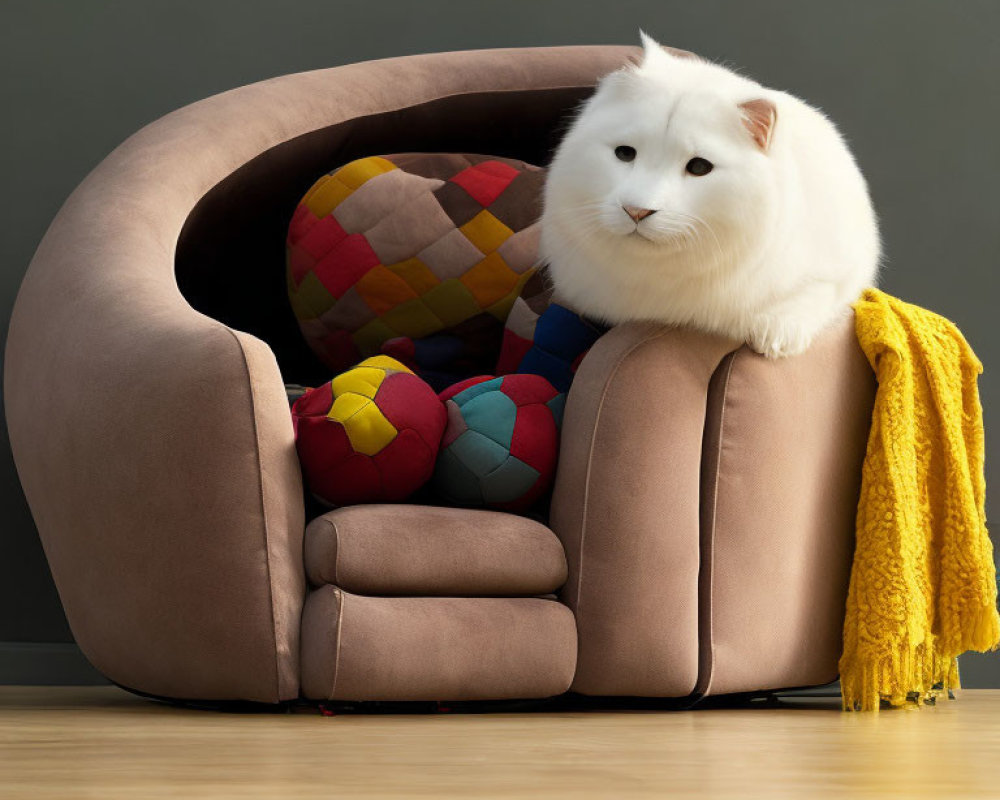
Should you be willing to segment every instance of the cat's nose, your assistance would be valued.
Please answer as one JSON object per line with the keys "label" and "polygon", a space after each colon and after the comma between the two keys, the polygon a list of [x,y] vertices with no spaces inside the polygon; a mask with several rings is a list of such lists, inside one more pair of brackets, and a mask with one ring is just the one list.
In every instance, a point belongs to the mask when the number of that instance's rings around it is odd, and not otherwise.
{"label": "cat's nose", "polygon": [[637,223],[643,219],[655,213],[656,209],[646,209],[633,206],[623,205],[622,207],[625,212],[631,219]]}

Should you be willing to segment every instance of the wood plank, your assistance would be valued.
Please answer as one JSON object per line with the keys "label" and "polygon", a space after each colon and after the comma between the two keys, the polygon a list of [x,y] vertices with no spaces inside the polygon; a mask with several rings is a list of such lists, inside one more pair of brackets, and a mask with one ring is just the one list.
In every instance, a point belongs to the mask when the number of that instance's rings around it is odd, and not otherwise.
{"label": "wood plank", "polygon": [[937,706],[867,715],[842,713],[837,698],[789,698],[776,705],[756,703],[734,708],[682,712],[617,711],[407,715],[321,715],[312,710],[283,714],[234,714],[183,709],[140,699],[113,687],[0,687],[0,798],[243,798],[542,797],[605,798],[722,797],[765,798],[998,797],[1000,786],[1000,690],[965,690],[956,701],[939,701]]}

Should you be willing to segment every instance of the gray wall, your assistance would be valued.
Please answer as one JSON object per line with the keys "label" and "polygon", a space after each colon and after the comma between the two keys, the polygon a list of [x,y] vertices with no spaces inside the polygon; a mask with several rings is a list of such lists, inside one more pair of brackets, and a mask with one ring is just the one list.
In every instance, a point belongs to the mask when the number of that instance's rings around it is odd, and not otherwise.
{"label": "gray wall", "polygon": [[[980,383],[987,419],[987,451],[997,452],[1000,419],[996,412],[999,386],[993,366],[1000,363],[996,329],[1000,243],[1000,194],[993,183],[1000,172],[1000,91],[1000,4],[992,0],[798,0],[618,0],[506,1],[487,3],[391,0],[348,1],[176,0],[0,0],[0,93],[6,122],[0,127],[0,170],[6,183],[0,214],[0,314],[3,332],[21,278],[45,228],[71,189],[113,148],[136,129],[175,108],[226,89],[276,75],[380,57],[441,50],[583,43],[637,43],[639,26],[663,42],[739,66],[762,82],[793,91],[826,110],[846,133],[871,183],[888,250],[885,289],[955,319],[988,368]],[[65,663],[71,639],[14,468],[3,427],[0,460],[0,642],[22,644],[0,649],[0,673],[30,669],[32,654],[57,654]],[[1000,687],[1000,657],[993,654],[963,659],[965,684]],[[988,464],[989,508],[997,508],[1000,477],[994,459]]]}

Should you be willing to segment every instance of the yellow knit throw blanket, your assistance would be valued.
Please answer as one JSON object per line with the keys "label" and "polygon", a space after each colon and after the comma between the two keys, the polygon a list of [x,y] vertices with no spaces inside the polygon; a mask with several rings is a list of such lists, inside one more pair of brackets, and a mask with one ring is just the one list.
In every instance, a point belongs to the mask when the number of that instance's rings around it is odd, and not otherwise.
{"label": "yellow knit throw blanket", "polygon": [[856,524],[856,544],[848,594],[840,668],[843,709],[878,711],[881,699],[896,707],[921,702],[960,686],[956,656],[968,650],[987,651],[1000,645],[1000,617],[996,608],[997,589],[992,547],[985,524],[984,435],[977,380],[983,366],[956,326],[939,315],[870,288],[854,304],[857,338],[875,373],[878,385],[865,458]]}

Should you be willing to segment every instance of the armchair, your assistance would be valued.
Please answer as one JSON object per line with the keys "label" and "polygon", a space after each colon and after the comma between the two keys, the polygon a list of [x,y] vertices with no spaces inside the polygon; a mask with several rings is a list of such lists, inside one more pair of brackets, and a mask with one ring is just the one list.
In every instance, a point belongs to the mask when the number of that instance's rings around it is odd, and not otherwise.
{"label": "armchair", "polygon": [[872,380],[846,323],[801,357],[770,363],[731,342],[691,332],[630,325],[614,329],[587,355],[569,398],[550,527],[506,514],[410,506],[345,508],[309,520],[283,382],[321,382],[329,377],[305,346],[284,298],[283,244],[290,213],[316,176],[338,164],[371,153],[427,150],[484,152],[545,164],[559,136],[559,124],[602,75],[640,53],[635,47],[583,46],[452,52],[394,58],[284,76],[223,93],[173,112],[130,137],[94,169],[66,201],[43,238],[21,286],[10,324],[4,375],[7,422],[17,469],[74,636],[97,670],[126,688],[162,698],[273,703],[298,699],[475,699],[552,696],[565,691],[675,697],[826,682],[835,676],[861,456],[871,406]]}

